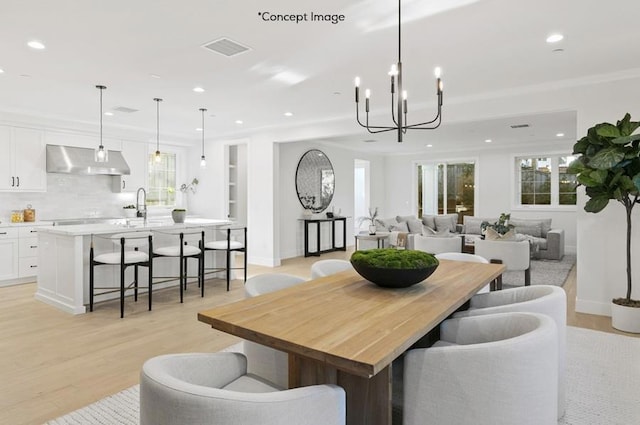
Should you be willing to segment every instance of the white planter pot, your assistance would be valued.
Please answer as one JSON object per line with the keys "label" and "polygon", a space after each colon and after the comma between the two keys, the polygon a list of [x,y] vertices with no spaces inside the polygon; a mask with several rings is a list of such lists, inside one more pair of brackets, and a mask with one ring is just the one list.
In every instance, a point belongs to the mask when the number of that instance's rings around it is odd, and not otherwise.
{"label": "white planter pot", "polygon": [[375,225],[370,225],[369,228],[369,234],[371,235],[375,235],[377,229]]}
{"label": "white planter pot", "polygon": [[623,306],[613,303],[612,304],[612,327],[621,331],[633,333],[640,333],[640,308]]}

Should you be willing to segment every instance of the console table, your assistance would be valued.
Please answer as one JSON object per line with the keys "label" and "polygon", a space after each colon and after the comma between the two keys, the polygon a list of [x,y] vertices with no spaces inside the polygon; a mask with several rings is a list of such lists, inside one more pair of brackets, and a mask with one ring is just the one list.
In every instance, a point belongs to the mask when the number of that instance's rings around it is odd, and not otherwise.
{"label": "console table", "polygon": [[[302,219],[304,228],[304,257],[314,256],[318,256],[324,253],[335,251],[346,251],[346,221],[347,217],[335,217],[331,218]],[[321,223],[331,223],[331,248],[321,250]],[[316,224],[316,250],[312,252],[309,251],[309,228],[311,224]],[[335,239],[336,233],[336,222],[342,222],[343,239],[343,243],[341,247],[337,247]]]}

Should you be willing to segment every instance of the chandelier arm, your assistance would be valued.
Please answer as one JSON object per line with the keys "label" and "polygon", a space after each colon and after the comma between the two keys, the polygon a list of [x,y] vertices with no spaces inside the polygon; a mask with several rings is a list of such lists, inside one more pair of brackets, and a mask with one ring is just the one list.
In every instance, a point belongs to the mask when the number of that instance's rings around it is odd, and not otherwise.
{"label": "chandelier arm", "polygon": [[398,122],[395,115],[394,104],[395,104],[394,99],[394,94],[392,91],[391,104],[392,120],[396,126],[399,126]]}
{"label": "chandelier arm", "polygon": [[430,121],[419,123],[408,125],[403,126],[410,129],[417,128],[421,126],[432,124],[441,119],[442,114],[441,107],[438,107],[438,111],[436,116],[435,117],[435,118]]}
{"label": "chandelier arm", "polygon": [[396,127],[376,126],[365,124],[364,124],[360,121],[359,114],[358,106],[356,104],[356,113],[357,123],[362,127],[372,132],[368,129],[381,129],[384,131],[390,131],[396,129]]}
{"label": "chandelier arm", "polygon": [[[368,131],[370,133],[374,134],[386,132],[391,131],[397,131],[397,127],[365,127]],[[381,130],[371,130],[371,128],[376,128]]]}
{"label": "chandelier arm", "polygon": [[425,130],[432,130],[438,128],[441,124],[442,120],[442,116],[440,114],[434,122],[437,121],[437,124],[434,126],[421,127],[417,125],[426,125],[427,123],[417,124],[411,125],[413,126],[409,126],[403,127],[408,129]]}

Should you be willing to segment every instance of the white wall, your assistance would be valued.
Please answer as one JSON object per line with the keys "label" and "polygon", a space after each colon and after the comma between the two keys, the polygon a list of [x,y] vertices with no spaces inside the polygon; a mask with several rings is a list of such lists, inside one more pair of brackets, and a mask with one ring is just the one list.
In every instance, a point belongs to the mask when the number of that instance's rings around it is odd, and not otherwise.
{"label": "white wall", "polygon": [[[334,209],[336,215],[341,209],[341,215],[349,217],[347,221],[347,246],[353,245],[354,197],[354,159],[365,159],[370,161],[371,183],[371,207],[382,206],[384,202],[384,162],[382,157],[355,152],[324,144],[320,141],[307,142],[281,143],[279,161],[280,188],[279,205],[280,238],[280,258],[284,259],[304,255],[304,242],[303,223],[298,219],[302,218],[303,208],[297,197],[295,182],[295,175],[298,162],[304,153],[311,149],[319,149],[325,153],[333,165],[335,176],[335,194],[327,211]],[[321,236],[323,243],[322,249],[327,248],[330,241],[329,224],[322,227],[323,235]],[[336,242],[338,246],[342,245],[342,229],[340,224],[336,224]],[[315,235],[311,234],[311,243],[315,243]],[[317,215],[325,217],[325,211]],[[380,208],[382,215],[385,209]]]}
{"label": "white wall", "polygon": [[569,154],[572,150],[573,141],[569,142],[540,144],[534,147],[524,146],[514,149],[496,149],[486,148],[482,150],[450,153],[391,156],[386,157],[386,198],[385,209],[398,215],[417,215],[415,201],[417,190],[417,178],[415,172],[417,162],[440,160],[474,160],[477,168],[477,178],[478,196],[475,200],[475,215],[482,217],[497,217],[503,212],[512,212],[512,217],[533,218],[552,218],[552,227],[565,229],[565,243],[567,251],[576,252],[576,210],[566,211],[520,208],[513,208],[514,187],[514,156],[521,155],[564,152]]}

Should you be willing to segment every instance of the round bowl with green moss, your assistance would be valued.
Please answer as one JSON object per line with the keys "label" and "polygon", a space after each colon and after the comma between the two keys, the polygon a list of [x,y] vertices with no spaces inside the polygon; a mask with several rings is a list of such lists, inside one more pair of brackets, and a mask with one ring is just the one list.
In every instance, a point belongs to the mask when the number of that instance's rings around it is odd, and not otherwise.
{"label": "round bowl with green moss", "polygon": [[388,249],[376,249],[357,251],[352,254],[350,261],[357,272],[363,277],[379,286],[393,288],[401,288],[410,286],[423,281],[435,271],[439,264],[437,259],[434,255],[421,251]]}

